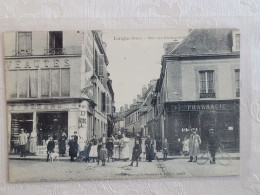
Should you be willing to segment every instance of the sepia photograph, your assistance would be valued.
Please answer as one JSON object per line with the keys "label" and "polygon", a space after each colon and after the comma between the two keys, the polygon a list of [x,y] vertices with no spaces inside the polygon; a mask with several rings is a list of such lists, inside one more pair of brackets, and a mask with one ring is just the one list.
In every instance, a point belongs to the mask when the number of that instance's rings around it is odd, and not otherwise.
{"label": "sepia photograph", "polygon": [[9,182],[28,182],[126,179],[217,176],[234,176],[240,173],[240,29],[226,29],[176,29],[154,30],[97,30],[75,31],[21,31],[4,33],[4,43],[6,98],[7,109],[6,114],[8,136]]}

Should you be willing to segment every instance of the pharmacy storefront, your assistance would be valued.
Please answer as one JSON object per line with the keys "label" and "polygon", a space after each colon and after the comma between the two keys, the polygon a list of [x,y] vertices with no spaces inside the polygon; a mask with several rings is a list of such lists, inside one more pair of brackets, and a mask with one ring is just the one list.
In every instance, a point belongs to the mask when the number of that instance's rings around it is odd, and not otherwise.
{"label": "pharmacy storefront", "polygon": [[182,150],[182,143],[185,138],[189,138],[192,131],[195,130],[200,135],[202,142],[201,148],[207,144],[208,131],[210,128],[214,128],[216,133],[220,139],[221,143],[224,144],[225,148],[236,151],[239,150],[239,100],[225,100],[221,101],[209,100],[211,101],[181,102],[169,102],[165,103],[165,123],[164,134],[168,141],[170,146],[170,150],[176,153]]}

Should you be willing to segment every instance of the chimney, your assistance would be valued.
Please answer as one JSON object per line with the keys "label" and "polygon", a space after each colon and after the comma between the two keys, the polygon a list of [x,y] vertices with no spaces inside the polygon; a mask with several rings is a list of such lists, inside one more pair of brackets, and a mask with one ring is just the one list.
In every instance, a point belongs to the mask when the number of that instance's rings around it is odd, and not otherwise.
{"label": "chimney", "polygon": [[143,86],[142,91],[142,97],[144,97],[147,90],[147,87],[145,86]]}
{"label": "chimney", "polygon": [[171,54],[169,53],[180,43],[176,40],[172,41],[174,42],[167,42],[163,44],[164,54],[165,55]]}

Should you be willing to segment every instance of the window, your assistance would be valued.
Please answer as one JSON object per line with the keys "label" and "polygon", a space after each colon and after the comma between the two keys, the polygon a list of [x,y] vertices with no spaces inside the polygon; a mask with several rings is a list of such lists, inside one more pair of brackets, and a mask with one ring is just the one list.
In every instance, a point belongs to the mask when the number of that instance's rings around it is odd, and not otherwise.
{"label": "window", "polygon": [[102,93],[102,112],[105,112],[106,110],[106,95],[103,91]]}
{"label": "window", "polygon": [[240,97],[240,70],[236,69],[238,70],[235,70],[235,83],[236,93],[236,97]]}
{"label": "window", "polygon": [[54,55],[59,55],[63,54],[63,46],[62,31],[51,31],[53,32],[49,32],[49,54]]}
{"label": "window", "polygon": [[31,55],[32,49],[32,32],[18,32],[18,37],[17,44],[18,42],[17,49],[17,54],[20,55]]}
{"label": "window", "polygon": [[214,83],[214,71],[201,71],[199,72],[200,82],[200,98],[215,98]]}
{"label": "window", "polygon": [[8,94],[10,98],[37,98],[38,96],[38,70],[19,70],[15,71],[9,71],[8,74]]}
{"label": "window", "polygon": [[70,95],[70,69],[42,69],[41,72],[41,97],[69,97]]}
{"label": "window", "polygon": [[240,34],[236,34],[235,37],[236,41],[235,39],[236,43],[236,50],[240,50]]}
{"label": "window", "polygon": [[98,74],[98,54],[96,50],[95,49],[94,56],[95,54],[94,58],[95,72],[97,76]]}

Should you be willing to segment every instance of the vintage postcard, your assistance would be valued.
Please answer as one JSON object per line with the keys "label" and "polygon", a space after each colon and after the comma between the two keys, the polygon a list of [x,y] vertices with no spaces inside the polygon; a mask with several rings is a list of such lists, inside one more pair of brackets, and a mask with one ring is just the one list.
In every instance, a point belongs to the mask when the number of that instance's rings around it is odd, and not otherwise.
{"label": "vintage postcard", "polygon": [[105,31],[97,30],[75,31],[52,31],[38,32],[30,31],[8,32],[4,34],[7,116],[9,175],[9,182],[22,182],[74,180],[119,179],[182,177],[215,176],[240,175],[240,31],[236,29],[176,29],[174,30]]}

